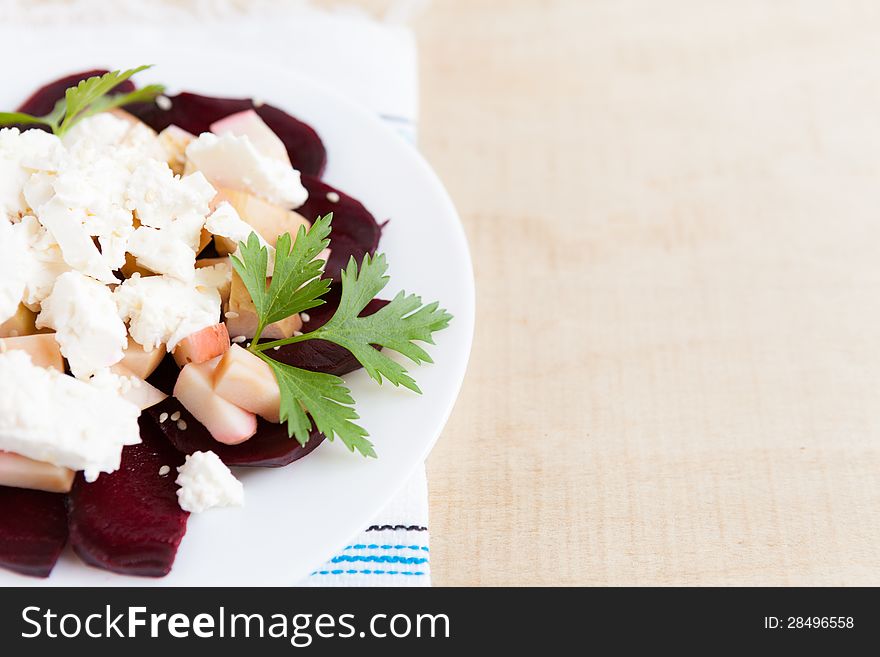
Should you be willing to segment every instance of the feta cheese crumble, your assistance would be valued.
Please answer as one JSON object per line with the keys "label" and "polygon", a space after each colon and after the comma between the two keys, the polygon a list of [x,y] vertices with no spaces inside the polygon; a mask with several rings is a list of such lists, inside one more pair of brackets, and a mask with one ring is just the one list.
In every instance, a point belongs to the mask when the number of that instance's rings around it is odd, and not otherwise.
{"label": "feta cheese crumble", "polygon": [[88,378],[99,370],[118,363],[123,357],[128,344],[126,328],[118,314],[112,291],[106,286],[77,272],[66,272],[57,279],[52,292],[42,303],[42,310],[36,320],[37,328],[49,327],[56,331],[56,339],[60,346],[62,354],[68,359],[72,373],[78,378]]}
{"label": "feta cheese crumble", "polygon": [[267,274],[271,276],[274,270],[275,250],[251,225],[245,222],[231,204],[225,201],[218,205],[217,209],[206,219],[205,228],[211,234],[227,238],[237,244],[247,241],[251,233],[256,234],[261,246],[267,249]]}
{"label": "feta cheese crumble", "polygon": [[11,350],[0,355],[0,450],[9,451],[35,460],[83,471],[88,482],[94,481],[100,473],[111,473],[119,468],[123,446],[141,443],[138,424],[139,408],[112,393],[54,370],[35,366],[25,351]]}
{"label": "feta cheese crumble", "polygon": [[25,289],[26,281],[24,245],[5,218],[0,217],[0,323],[4,322],[15,314]]}
{"label": "feta cheese crumble", "polygon": [[221,186],[248,191],[272,203],[292,209],[302,206],[308,198],[308,193],[302,184],[300,173],[285,162],[268,157],[260,153],[247,136],[237,136],[229,133],[219,136],[209,133],[204,133],[186,147],[186,156],[211,182]]}
{"label": "feta cheese crumble", "polygon": [[198,451],[186,457],[185,464],[177,468],[178,474],[176,482],[180,487],[177,492],[179,506],[186,511],[199,513],[211,508],[235,506],[244,506],[244,491],[242,485],[214,452],[210,451],[204,452]]}
{"label": "feta cheese crumble", "polygon": [[197,331],[219,323],[221,311],[221,296],[215,287],[182,281],[166,276],[141,277],[136,275],[119,285],[113,293],[120,318],[129,322],[129,331],[133,340],[148,350],[160,347],[165,342],[168,353],[172,351],[180,340]]}

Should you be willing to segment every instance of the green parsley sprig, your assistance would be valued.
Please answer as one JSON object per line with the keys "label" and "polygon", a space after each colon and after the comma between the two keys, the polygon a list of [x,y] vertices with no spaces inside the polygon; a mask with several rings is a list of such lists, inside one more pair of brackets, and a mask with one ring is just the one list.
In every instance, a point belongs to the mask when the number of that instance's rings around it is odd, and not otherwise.
{"label": "green parsley sprig", "polygon": [[420,297],[402,292],[378,312],[366,317],[359,316],[369,302],[383,290],[389,281],[385,256],[366,256],[360,266],[352,257],[341,276],[342,291],[340,303],[334,315],[325,325],[314,331],[284,339],[260,343],[260,337],[266,326],[289,316],[325,304],[323,297],[330,289],[330,281],[321,278],[324,263],[317,257],[329,243],[332,218],[331,214],[317,220],[309,231],[301,226],[294,241],[288,233],[277,239],[274,274],[267,285],[268,252],[253,232],[232,257],[232,264],[251,296],[258,316],[258,328],[249,349],[270,366],[278,382],[281,394],[280,418],[288,424],[289,435],[304,445],[308,441],[312,417],[316,428],[331,440],[337,435],[349,449],[370,457],[376,456],[366,430],[353,421],[359,419],[350,391],[338,376],[310,371],[284,364],[270,357],[271,350],[276,347],[316,339],[332,342],[349,350],[364,367],[370,377],[380,384],[385,380],[396,386],[403,386],[417,393],[422,392],[404,366],[379,351],[375,345],[398,352],[416,364],[433,362],[430,356],[417,342],[433,344],[433,333],[447,327],[453,317],[436,303],[423,304]]}
{"label": "green parsley sprig", "polygon": [[150,68],[150,64],[125,71],[112,71],[100,76],[94,76],[82,81],[66,90],[64,98],[58,101],[52,111],[44,116],[35,116],[20,112],[0,112],[0,126],[21,124],[26,125],[44,125],[49,127],[55,135],[62,136],[79,121],[87,117],[133,103],[151,101],[164,92],[165,86],[156,84],[147,86],[128,93],[110,94],[114,89],[137,73]]}

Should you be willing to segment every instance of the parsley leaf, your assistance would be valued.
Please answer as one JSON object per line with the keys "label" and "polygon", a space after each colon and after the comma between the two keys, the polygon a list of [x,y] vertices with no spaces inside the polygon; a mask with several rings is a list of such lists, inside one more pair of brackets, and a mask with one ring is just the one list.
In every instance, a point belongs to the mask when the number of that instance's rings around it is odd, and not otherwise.
{"label": "parsley leaf", "polygon": [[332,441],[337,434],[350,451],[356,450],[366,457],[377,457],[372,444],[367,438],[367,431],[352,421],[359,417],[353,406],[355,401],[341,379],[333,375],[309,371],[280,363],[261,352],[255,353],[271,367],[278,383],[281,393],[280,419],[287,422],[289,435],[294,436],[301,445],[306,445],[312,424],[305,410],[314,418],[315,427]]}
{"label": "parsley leaf", "polygon": [[[452,317],[435,302],[424,306],[420,297],[402,292],[398,293],[393,301],[372,315],[359,317],[366,306],[388,283],[386,260],[384,254],[371,258],[367,253],[360,269],[352,257],[342,275],[342,293],[339,306],[333,317],[326,324],[302,337],[327,340],[346,348],[355,356],[374,380],[381,384],[384,378],[396,386],[402,385],[418,393],[420,389],[404,367],[373,347],[378,345],[402,354],[416,364],[433,362],[428,353],[414,341],[419,341],[433,344],[432,334],[447,327]],[[262,349],[285,341],[277,341],[258,347]]]}
{"label": "parsley leaf", "polygon": [[376,456],[367,431],[353,422],[358,418],[350,392],[339,377],[305,370],[281,363],[270,357],[272,348],[314,339],[330,341],[347,349],[356,357],[372,378],[381,384],[384,380],[420,393],[419,387],[403,366],[378,350],[377,345],[397,352],[418,364],[432,361],[429,354],[415,342],[433,343],[433,333],[447,327],[452,317],[435,302],[424,305],[420,297],[402,292],[375,314],[365,317],[358,316],[389,282],[385,255],[366,256],[360,266],[352,257],[341,277],[342,292],[339,306],[331,319],[319,329],[284,339],[260,343],[259,338],[267,325],[324,303],[322,297],[329,289],[330,282],[321,278],[323,263],[316,258],[328,244],[332,218],[332,213],[317,220],[308,232],[301,226],[293,243],[288,233],[277,239],[273,277],[267,282],[268,251],[253,232],[232,257],[232,264],[252,298],[258,317],[258,329],[248,348],[270,366],[280,388],[280,418],[288,424],[288,433],[304,445],[308,440],[312,424],[329,439],[338,436],[351,451],[357,450],[365,456]]}
{"label": "parsley leaf", "polygon": [[112,71],[100,76],[91,77],[66,90],[64,98],[60,100],[49,114],[39,117],[20,112],[8,112],[0,113],[0,126],[20,124],[39,124],[48,126],[57,136],[62,136],[81,119],[135,102],[147,102],[154,99],[164,91],[163,85],[150,85],[129,93],[109,95],[111,91],[137,73],[150,68],[150,66],[141,66],[127,71]]}
{"label": "parsley leaf", "polygon": [[257,330],[251,344],[256,344],[266,326],[325,303],[321,297],[330,289],[330,281],[321,277],[324,262],[315,258],[328,246],[332,213],[317,220],[308,232],[301,225],[292,246],[289,232],[277,238],[276,246],[275,263],[271,281],[267,287],[268,250],[260,242],[256,234],[251,232],[247,242],[240,244],[239,256],[232,255],[233,266],[241,278],[254,303],[259,320]]}

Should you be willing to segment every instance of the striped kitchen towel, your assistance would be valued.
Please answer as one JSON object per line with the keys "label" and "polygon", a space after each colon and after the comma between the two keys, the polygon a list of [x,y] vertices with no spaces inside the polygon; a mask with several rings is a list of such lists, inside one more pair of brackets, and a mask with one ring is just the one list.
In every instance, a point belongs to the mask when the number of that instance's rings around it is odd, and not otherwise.
{"label": "striped kitchen towel", "polygon": [[[375,112],[414,143],[418,108],[417,56],[413,35],[405,24],[426,0],[399,0],[393,4],[388,20],[377,21],[354,9],[338,9],[331,12],[311,8],[306,0],[163,0],[147,3],[134,0],[7,0],[0,5],[0,37],[9,53],[71,41],[70,30],[77,29],[76,49],[65,49],[64,70],[91,69],[98,62],[130,62],[134,52],[137,60],[158,63],[168,60],[175,42],[202,53],[239,47],[243,57],[280,62],[322,84],[332,86]],[[300,585],[309,586],[430,586],[427,486],[423,466],[399,494],[375,520]]]}

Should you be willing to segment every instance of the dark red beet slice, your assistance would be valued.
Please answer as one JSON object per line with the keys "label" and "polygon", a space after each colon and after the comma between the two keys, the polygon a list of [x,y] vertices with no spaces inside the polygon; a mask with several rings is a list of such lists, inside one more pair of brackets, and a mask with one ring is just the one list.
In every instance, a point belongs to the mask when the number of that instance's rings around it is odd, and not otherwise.
{"label": "dark red beet slice", "polygon": [[[165,576],[171,570],[179,544],[185,534],[188,514],[179,507],[176,494],[176,468],[183,463],[185,457],[165,441],[148,418],[142,416],[140,422],[142,444],[124,447],[121,468],[112,474],[102,474],[94,483],[87,483],[79,473],[69,496],[69,520],[71,544],[82,560],[91,565],[122,574],[155,577]],[[159,471],[164,465],[170,468],[170,474],[160,476]]]}
{"label": "dark red beet slice", "polygon": [[68,539],[67,514],[64,495],[46,492],[0,486],[0,566],[21,574],[38,577],[48,577]]}
{"label": "dark red beet slice", "polygon": [[[293,438],[288,437],[286,425],[271,423],[259,418],[257,435],[240,445],[230,446],[217,442],[203,425],[190,414],[177,399],[170,397],[161,403],[148,409],[145,414],[176,449],[185,454],[190,454],[196,451],[214,451],[224,463],[231,466],[254,467],[283,467],[309,454],[324,440],[324,435],[313,429],[306,445],[302,446]],[[180,419],[185,422],[186,429],[181,430],[177,422],[167,419],[161,423],[159,419],[164,412],[170,415],[176,412],[180,412]]]}
{"label": "dark red beet slice", "polygon": [[[366,253],[374,254],[378,246],[382,228],[373,216],[359,201],[315,178],[304,175],[302,181],[309,194],[308,201],[296,211],[313,223],[317,218],[332,212],[334,214],[330,239],[331,256],[326,266],[326,276],[339,281],[339,271],[346,266],[352,255],[359,264]],[[328,194],[335,199],[338,195],[338,201],[330,201]]]}
{"label": "dark red beet slice", "polygon": [[308,125],[296,119],[280,109],[263,103],[257,107],[251,99],[234,99],[210,97],[185,92],[170,98],[172,104],[170,109],[162,110],[154,103],[130,105],[125,108],[156,130],[160,131],[173,124],[195,135],[209,131],[212,123],[232,114],[253,108],[286,146],[293,166],[305,175],[320,176],[326,165],[326,150],[318,134]]}
{"label": "dark red beet slice", "polygon": [[[70,75],[51,82],[39,89],[19,107],[18,111],[27,113],[36,116],[44,116],[53,110],[58,100],[64,97],[65,90],[90,77],[102,75],[108,72],[107,70],[92,70]],[[114,91],[120,93],[127,93],[135,90],[135,85],[129,80],[119,85]]]}
{"label": "dark red beet slice", "polygon": [[148,382],[166,394],[171,395],[180,372],[180,368],[176,363],[171,354],[167,354],[155,371],[147,378]]}

